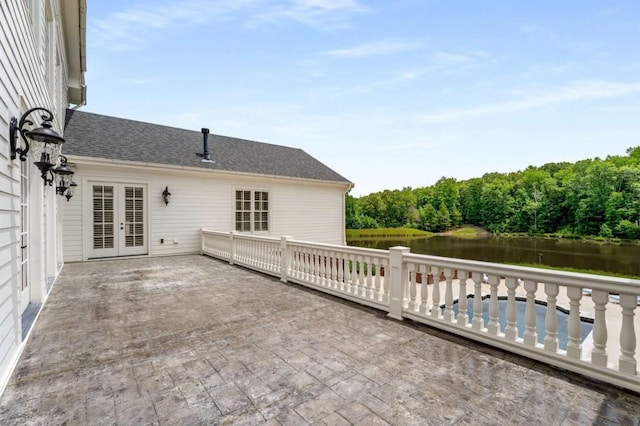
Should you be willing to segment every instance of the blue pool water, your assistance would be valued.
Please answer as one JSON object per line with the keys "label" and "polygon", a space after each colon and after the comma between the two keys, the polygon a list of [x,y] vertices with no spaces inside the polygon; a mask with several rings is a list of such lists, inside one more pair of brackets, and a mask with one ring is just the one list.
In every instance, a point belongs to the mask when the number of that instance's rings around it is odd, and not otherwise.
{"label": "blue pool water", "polygon": [[[568,322],[569,314],[557,309],[558,331],[559,349],[566,349],[568,338]],[[546,333],[545,317],[547,310],[547,304],[536,303],[536,329],[538,337],[538,341],[542,344]],[[523,336],[525,328],[525,318],[526,300],[522,298],[516,298],[517,326],[519,338]],[[506,297],[499,297],[499,318],[500,330],[504,332],[506,325],[506,309],[507,301]],[[592,320],[585,318],[581,318],[581,342],[590,334],[593,327]],[[488,296],[483,299],[483,314],[484,326],[487,326],[489,319],[489,298]],[[467,314],[470,322],[473,317],[473,295],[467,296]],[[458,301],[454,301],[453,308],[456,315],[459,313]]]}

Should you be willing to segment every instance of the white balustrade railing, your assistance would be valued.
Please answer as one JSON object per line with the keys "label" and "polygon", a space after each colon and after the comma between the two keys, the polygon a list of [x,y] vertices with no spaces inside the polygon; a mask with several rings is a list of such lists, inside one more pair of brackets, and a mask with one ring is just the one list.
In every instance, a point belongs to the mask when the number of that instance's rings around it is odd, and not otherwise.
{"label": "white balustrade railing", "polygon": [[[389,317],[399,320],[407,318],[509,351],[640,392],[640,378],[637,367],[637,340],[640,335],[640,281],[636,280],[557,271],[415,254],[403,247],[380,250],[297,241],[289,237],[275,238],[202,230],[202,253],[279,277],[282,281],[295,283],[388,312]],[[558,315],[569,315],[561,328]],[[584,328],[592,324],[592,332],[585,337]],[[539,305],[546,305],[546,310],[538,311]]]}

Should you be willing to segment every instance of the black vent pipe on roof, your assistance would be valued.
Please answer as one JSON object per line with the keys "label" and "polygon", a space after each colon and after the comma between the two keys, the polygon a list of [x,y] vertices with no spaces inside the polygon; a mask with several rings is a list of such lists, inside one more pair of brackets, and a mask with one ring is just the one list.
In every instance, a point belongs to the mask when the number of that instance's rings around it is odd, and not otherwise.
{"label": "black vent pipe on roof", "polygon": [[209,149],[208,138],[209,133],[209,129],[207,128],[202,128],[201,131],[203,135],[203,161],[209,162],[213,162]]}

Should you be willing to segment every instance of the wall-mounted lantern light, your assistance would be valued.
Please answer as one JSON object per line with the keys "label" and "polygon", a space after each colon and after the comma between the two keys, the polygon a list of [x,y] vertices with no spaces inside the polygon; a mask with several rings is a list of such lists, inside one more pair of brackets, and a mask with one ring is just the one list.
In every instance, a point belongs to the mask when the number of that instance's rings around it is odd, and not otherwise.
{"label": "wall-mounted lantern light", "polygon": [[52,181],[55,181],[56,187],[56,194],[61,195],[65,195],[66,191],[70,186],[74,172],[74,170],[67,166],[67,157],[63,155],[60,155],[60,165],[51,169],[50,173],[52,176]]}
{"label": "wall-mounted lantern light", "polygon": [[168,185],[162,193],[162,198],[166,206],[167,205],[168,205],[170,198],[173,195],[169,192],[168,187]]}
{"label": "wall-mounted lantern light", "polygon": [[[34,164],[40,169],[42,178],[45,184],[52,184],[52,180],[47,178],[47,173],[57,164],[64,138],[52,129],[53,114],[47,109],[40,107],[36,107],[25,112],[19,120],[14,117],[10,118],[10,136],[11,160],[16,159],[19,153],[20,161],[26,161],[27,154],[31,151],[31,155],[34,160]],[[41,127],[37,128],[25,129],[24,125],[34,126],[34,123],[28,118],[30,114],[36,111],[44,111],[41,115],[42,122]],[[18,135],[19,133],[24,143],[24,147],[18,146]],[[33,141],[31,148],[28,139]]]}
{"label": "wall-mounted lantern light", "polygon": [[72,180],[67,189],[66,193],[64,194],[68,202],[70,201],[70,200],[73,196],[75,192],[75,190],[78,185],[73,181]]}

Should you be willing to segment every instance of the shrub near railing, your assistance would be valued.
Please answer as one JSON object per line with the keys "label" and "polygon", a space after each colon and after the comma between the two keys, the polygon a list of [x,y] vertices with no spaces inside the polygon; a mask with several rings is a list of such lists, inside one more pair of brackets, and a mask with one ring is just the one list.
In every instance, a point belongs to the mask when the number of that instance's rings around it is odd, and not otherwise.
{"label": "shrub near railing", "polygon": [[[224,233],[202,230],[202,253],[279,277],[283,281],[293,282],[349,300],[386,311],[390,317],[399,320],[407,318],[512,352],[640,392],[640,379],[637,372],[635,316],[640,292],[640,281],[634,280],[413,254],[405,247],[394,247],[388,251],[297,241],[287,237],[273,238],[233,233]],[[569,312],[567,350],[559,349],[556,305],[564,299]],[[588,345],[581,342],[580,327],[581,305],[594,304],[593,331]],[[547,304],[544,326],[545,338],[539,343],[535,307],[538,299]],[[519,291],[526,295],[525,319],[518,319],[516,313],[516,295]],[[500,325],[499,318],[501,309],[498,300],[499,293],[506,293],[506,325]],[[472,295],[473,320],[469,321],[466,314],[468,294]],[[607,318],[612,324],[615,315],[620,318],[620,330],[607,328]],[[609,294],[619,294],[619,306],[609,303]],[[459,302],[459,314],[454,313],[453,306],[456,298]],[[489,302],[486,312],[482,299],[488,295]],[[585,289],[591,289],[591,298],[583,295]],[[519,336],[518,325],[524,325],[524,332]],[[483,318],[485,313],[489,316],[486,327]]]}

